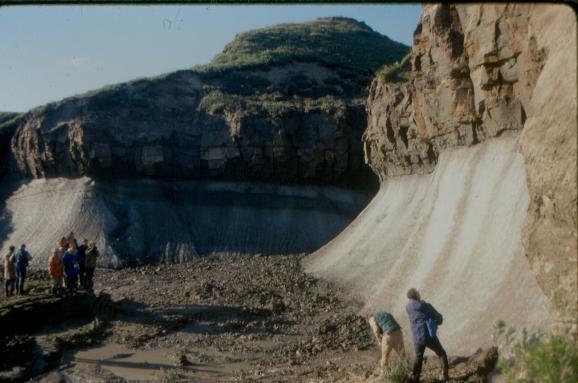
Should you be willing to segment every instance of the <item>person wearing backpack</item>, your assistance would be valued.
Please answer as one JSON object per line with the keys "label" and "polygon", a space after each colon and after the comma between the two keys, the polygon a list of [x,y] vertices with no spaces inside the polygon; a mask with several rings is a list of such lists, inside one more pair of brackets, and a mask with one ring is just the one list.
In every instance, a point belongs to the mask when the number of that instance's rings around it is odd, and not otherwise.
{"label": "person wearing backpack", "polygon": [[79,272],[78,259],[77,255],[78,251],[74,245],[71,245],[62,256],[62,262],[64,269],[66,287],[69,293],[71,293],[75,291],[77,287],[77,281]]}
{"label": "person wearing backpack", "polygon": [[15,248],[14,246],[10,246],[8,252],[3,256],[4,266],[5,292],[6,297],[10,297],[10,296],[14,295],[15,285],[16,281],[15,258],[14,256]]}
{"label": "person wearing backpack", "polygon": [[53,295],[59,295],[62,288],[63,282],[64,270],[59,250],[58,248],[54,248],[51,254],[48,259],[48,272],[51,278],[51,291]]}
{"label": "person wearing backpack", "polygon": [[403,336],[400,325],[390,313],[382,311],[381,312],[377,312],[370,316],[366,316],[366,318],[381,350],[381,359],[380,364],[382,372],[384,372],[388,365],[388,361],[392,350],[395,350],[399,357],[405,358]]}
{"label": "person wearing backpack", "polygon": [[26,249],[26,245],[22,243],[20,250],[16,253],[15,257],[16,263],[16,273],[17,279],[16,288],[16,292],[21,295],[24,294],[24,285],[27,274],[27,268],[29,263],[32,259],[32,257]]}
{"label": "person wearing backpack", "polygon": [[449,365],[447,355],[437,336],[436,332],[437,326],[441,325],[443,321],[442,315],[430,304],[422,300],[419,293],[416,289],[412,288],[407,291],[407,297],[409,301],[406,308],[411,325],[413,340],[416,354],[416,358],[413,367],[413,382],[419,382],[423,361],[423,356],[426,348],[432,349],[443,362],[443,374],[445,382],[449,380]]}

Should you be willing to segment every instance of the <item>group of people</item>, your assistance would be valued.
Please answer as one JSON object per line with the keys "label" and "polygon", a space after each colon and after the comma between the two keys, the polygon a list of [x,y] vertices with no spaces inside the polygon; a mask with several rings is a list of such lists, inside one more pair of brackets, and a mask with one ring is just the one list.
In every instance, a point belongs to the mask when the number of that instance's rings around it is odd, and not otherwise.
{"label": "group of people", "polygon": [[7,297],[14,295],[15,289],[18,294],[23,294],[24,290],[24,282],[26,278],[28,265],[32,258],[28,251],[26,249],[26,245],[22,244],[20,249],[15,253],[15,246],[10,246],[8,253],[6,253],[3,260],[4,264],[5,293]]}
{"label": "group of people", "polygon": [[72,292],[78,288],[78,284],[86,290],[92,290],[94,274],[97,259],[100,255],[95,242],[91,242],[87,239],[83,240],[81,246],[78,243],[72,231],[68,237],[62,237],[58,243],[56,248],[53,249],[48,259],[48,271],[52,281],[52,292],[55,296],[63,289],[63,281],[67,291]]}
{"label": "group of people", "polygon": [[[443,316],[430,304],[422,300],[419,292],[416,289],[412,288],[407,291],[408,302],[406,309],[410,321],[413,340],[416,356],[413,366],[412,373],[412,382],[419,382],[425,349],[428,348],[435,352],[437,356],[441,359],[443,366],[443,374],[445,382],[449,380],[449,365],[447,355],[437,336],[437,327],[443,323]],[[404,343],[401,327],[392,315],[387,312],[377,312],[372,315],[367,317],[369,324],[382,352],[381,362],[381,368],[383,372],[387,366],[391,352],[395,350],[400,357],[405,358]]]}
{"label": "group of people", "polygon": [[[94,274],[97,259],[100,255],[96,244],[85,238],[79,246],[73,231],[67,236],[60,239],[48,258],[48,271],[51,281],[51,291],[53,295],[59,295],[65,289],[69,292],[74,292],[79,286],[87,290],[92,290]],[[27,269],[32,257],[26,249],[26,245],[22,244],[20,249],[16,252],[14,246],[10,246],[9,251],[4,256],[5,293],[7,297],[15,294],[24,294],[24,285],[27,273]]]}

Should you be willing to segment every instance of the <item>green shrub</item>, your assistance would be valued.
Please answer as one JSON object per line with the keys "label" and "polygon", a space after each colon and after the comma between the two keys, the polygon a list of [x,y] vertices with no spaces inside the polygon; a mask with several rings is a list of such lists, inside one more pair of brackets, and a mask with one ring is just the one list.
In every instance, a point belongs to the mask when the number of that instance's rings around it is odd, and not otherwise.
{"label": "green shrub", "polygon": [[244,108],[245,104],[242,99],[237,96],[225,93],[215,89],[210,91],[209,93],[205,95],[199,104],[198,109],[205,112],[209,114],[213,114],[221,111],[225,109],[231,111],[240,109]]}
{"label": "green shrub", "polygon": [[390,65],[385,65],[377,71],[376,75],[382,78],[386,83],[397,84],[406,82],[410,79],[411,75],[411,64],[410,62],[411,54],[408,54],[400,61]]}
{"label": "green shrub", "polygon": [[24,115],[25,114],[14,113],[10,113],[0,112],[0,132],[7,131],[14,131]]}
{"label": "green shrub", "polygon": [[575,341],[565,336],[555,335],[547,336],[539,332],[530,333],[524,328],[519,336],[515,329],[507,326],[503,321],[498,321],[494,326],[494,339],[500,347],[502,355],[497,365],[506,382],[532,383],[537,382],[564,383],[574,383],[578,381],[578,347]]}
{"label": "green shrub", "polygon": [[318,85],[317,81],[313,79],[302,73],[296,73],[286,78],[281,87],[284,91],[286,93],[291,96],[294,95],[309,97],[311,97],[317,94]]}

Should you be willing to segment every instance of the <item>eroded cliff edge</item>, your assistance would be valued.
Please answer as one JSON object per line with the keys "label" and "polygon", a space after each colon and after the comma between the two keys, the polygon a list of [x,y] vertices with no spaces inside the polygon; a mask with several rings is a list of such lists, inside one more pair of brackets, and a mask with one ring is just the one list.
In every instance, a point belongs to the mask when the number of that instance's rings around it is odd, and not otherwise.
{"label": "eroded cliff edge", "polygon": [[400,65],[389,68],[373,81],[368,102],[368,128],[364,135],[365,158],[384,184],[393,177],[433,172],[442,152],[458,146],[472,146],[495,137],[510,136],[517,140],[517,149],[523,157],[529,198],[529,203],[521,234],[524,253],[539,284],[557,310],[575,320],[577,296],[576,165],[577,156],[576,139],[576,16],[570,7],[556,5],[426,5],[414,35],[414,46],[410,55]]}

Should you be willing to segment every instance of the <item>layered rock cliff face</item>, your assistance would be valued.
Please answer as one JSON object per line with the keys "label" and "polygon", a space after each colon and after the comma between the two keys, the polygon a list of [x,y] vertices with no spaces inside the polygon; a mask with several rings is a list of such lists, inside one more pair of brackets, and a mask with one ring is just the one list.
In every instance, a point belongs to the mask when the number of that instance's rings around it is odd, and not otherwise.
{"label": "layered rock cliff face", "polygon": [[364,138],[367,160],[382,179],[390,176],[431,172],[441,151],[459,145],[472,145],[507,132],[521,130],[527,118],[531,94],[546,57],[545,48],[538,46],[529,24],[529,6],[466,7],[437,5],[425,7],[420,21],[414,33],[414,44],[408,66],[396,70],[410,72],[411,81],[394,83],[385,76],[379,76],[371,87],[368,112],[369,126]]}
{"label": "layered rock cliff face", "polygon": [[0,177],[4,176],[8,172],[11,159],[11,140],[17,128],[19,120],[23,115],[19,113],[7,112],[0,112]]}
{"label": "layered rock cliff face", "polygon": [[[288,183],[325,183],[366,187],[373,177],[363,162],[361,136],[366,124],[364,101],[374,67],[402,58],[408,48],[378,34],[363,24],[350,19],[335,18],[302,24],[276,26],[240,35],[208,66],[174,73],[154,79],[134,81],[65,100],[32,111],[24,116],[12,141],[11,148],[18,173],[35,178],[63,176],[148,176],[199,179],[252,180]],[[375,49],[352,59],[346,54],[355,40]]]}
{"label": "layered rock cliff face", "polygon": [[577,242],[576,219],[576,133],[576,16],[569,7],[548,5],[444,5],[426,5],[414,35],[414,45],[406,64],[389,68],[373,81],[368,102],[368,128],[364,135],[365,159],[384,183],[393,176],[428,173],[433,171],[442,152],[457,146],[471,146],[498,136],[507,135],[517,137],[519,151],[523,156],[530,200],[522,232],[524,251],[539,284],[558,310],[575,317],[577,296],[576,275]]}
{"label": "layered rock cliff face", "polygon": [[[361,144],[362,127],[366,124],[361,100],[346,102],[338,99],[316,100],[309,105],[300,101],[292,101],[278,110],[268,110],[261,105],[223,104],[230,101],[213,100],[218,105],[207,105],[209,101],[224,96],[219,91],[203,92],[203,82],[192,72],[173,74],[160,81],[145,81],[123,86],[119,89],[45,108],[41,113],[26,116],[24,124],[12,139],[12,149],[18,168],[22,174],[36,178],[63,176],[76,177],[84,175],[153,176],[205,179],[253,180],[292,182],[296,181],[337,183],[344,180],[359,181],[358,176],[364,176]],[[248,103],[245,96],[242,101]]]}

